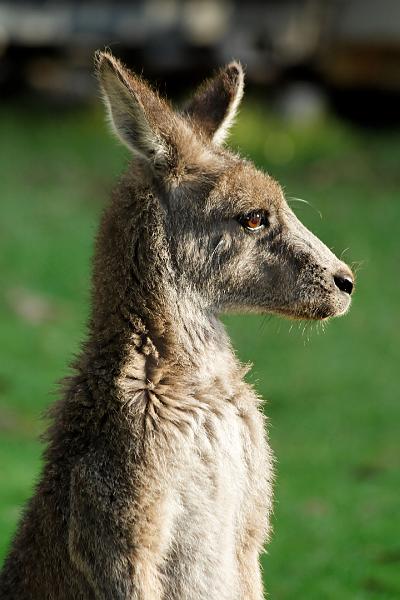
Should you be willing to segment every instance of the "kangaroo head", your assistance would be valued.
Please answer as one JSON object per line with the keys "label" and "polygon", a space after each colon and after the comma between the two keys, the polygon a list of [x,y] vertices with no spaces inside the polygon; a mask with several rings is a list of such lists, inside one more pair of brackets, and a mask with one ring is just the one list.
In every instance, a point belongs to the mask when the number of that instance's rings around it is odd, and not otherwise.
{"label": "kangaroo head", "polygon": [[143,263],[138,274],[142,287],[149,276],[164,279],[179,302],[189,296],[207,311],[247,310],[276,313],[295,318],[323,319],[344,314],[349,307],[353,284],[353,273],[315,236],[301,224],[287,204],[281,187],[276,181],[222,146],[239,104],[243,91],[243,70],[237,62],[231,63],[198,90],[183,112],[176,112],[139,78],[130,72],[109,53],[98,53],[97,68],[111,124],[116,134],[134,155],[129,178],[123,182],[124,192],[115,196],[112,210],[118,245],[125,239],[126,248],[123,260],[137,270],[138,256],[123,230],[131,229],[142,241],[143,250],[139,258]]}

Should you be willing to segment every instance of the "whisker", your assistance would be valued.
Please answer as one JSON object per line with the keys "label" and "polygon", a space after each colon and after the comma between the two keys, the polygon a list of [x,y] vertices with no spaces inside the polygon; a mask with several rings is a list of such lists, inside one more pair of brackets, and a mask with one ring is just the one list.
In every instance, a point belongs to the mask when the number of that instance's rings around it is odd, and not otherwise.
{"label": "whisker", "polygon": [[267,315],[263,316],[259,330],[259,334],[261,334],[263,331],[266,325],[267,319]]}
{"label": "whisker", "polygon": [[295,202],[299,202],[305,204],[309,206],[316,211],[322,221],[323,215],[322,217],[322,212],[318,209],[310,202],[304,199],[296,197],[288,197],[287,201],[288,201],[289,204],[291,201]]}
{"label": "whisker", "polygon": [[351,266],[351,268],[354,272],[356,274],[363,268],[365,261],[353,261],[350,266]]}

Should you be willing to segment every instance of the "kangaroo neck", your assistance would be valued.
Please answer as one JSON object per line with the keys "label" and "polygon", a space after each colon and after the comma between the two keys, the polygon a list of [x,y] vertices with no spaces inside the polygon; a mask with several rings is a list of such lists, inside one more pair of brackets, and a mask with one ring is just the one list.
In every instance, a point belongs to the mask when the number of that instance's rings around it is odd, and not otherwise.
{"label": "kangaroo neck", "polygon": [[96,372],[100,371],[109,377],[109,385],[114,388],[117,379],[117,388],[124,398],[137,385],[158,385],[160,381],[173,379],[175,386],[201,388],[208,386],[210,382],[233,378],[233,373],[237,372],[238,363],[232,350],[230,342],[224,327],[216,315],[201,308],[195,301],[171,292],[162,304],[162,312],[159,304],[151,310],[148,301],[144,309],[139,305],[132,311],[109,315],[103,314],[104,322],[98,317],[90,337],[89,346],[91,355],[90,364],[90,373],[94,364],[98,365]]}

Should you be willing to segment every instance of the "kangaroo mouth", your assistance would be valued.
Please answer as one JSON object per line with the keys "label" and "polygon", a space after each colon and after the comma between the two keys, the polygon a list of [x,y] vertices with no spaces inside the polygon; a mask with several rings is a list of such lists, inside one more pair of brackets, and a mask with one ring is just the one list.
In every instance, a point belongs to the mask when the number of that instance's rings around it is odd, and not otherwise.
{"label": "kangaroo mouth", "polygon": [[336,295],[330,300],[324,300],[320,302],[315,302],[307,304],[303,303],[295,304],[291,307],[289,306],[283,307],[273,311],[277,314],[293,320],[299,320],[322,321],[330,318],[342,316],[346,314],[350,308],[351,300],[347,294],[340,294],[340,296]]}
{"label": "kangaroo mouth", "polygon": [[304,308],[297,308],[292,310],[287,308],[274,311],[276,314],[292,320],[301,320],[318,321],[322,321],[338,315],[333,312],[331,308],[327,307],[323,307],[315,308],[308,310]]}

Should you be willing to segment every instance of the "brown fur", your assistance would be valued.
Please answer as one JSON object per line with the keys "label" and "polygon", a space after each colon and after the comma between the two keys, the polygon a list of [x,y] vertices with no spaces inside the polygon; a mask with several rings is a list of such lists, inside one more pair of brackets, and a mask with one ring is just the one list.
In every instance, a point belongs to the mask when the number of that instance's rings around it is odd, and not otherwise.
{"label": "brown fur", "polygon": [[[272,460],[256,393],[243,379],[244,370],[234,355],[218,314],[228,310],[253,310],[306,318],[325,318],[346,312],[350,295],[338,289],[332,276],[352,277],[347,267],[301,224],[286,205],[281,188],[274,180],[220,146],[242,94],[243,76],[240,65],[233,63],[205,85],[195,96],[185,113],[178,113],[108,53],[100,53],[96,64],[114,130],[135,155],[131,166],[121,180],[104,215],[97,241],[94,263],[92,312],[86,341],[60,401],[54,406],[42,477],[22,519],[0,578],[1,600],[118,600],[260,600],[263,595],[258,557],[268,536],[272,497]],[[247,232],[237,218],[255,209],[265,210],[269,221],[262,231]]]}

